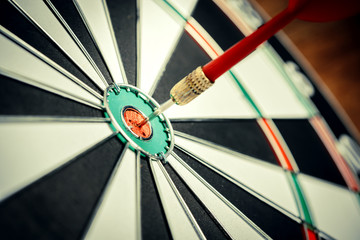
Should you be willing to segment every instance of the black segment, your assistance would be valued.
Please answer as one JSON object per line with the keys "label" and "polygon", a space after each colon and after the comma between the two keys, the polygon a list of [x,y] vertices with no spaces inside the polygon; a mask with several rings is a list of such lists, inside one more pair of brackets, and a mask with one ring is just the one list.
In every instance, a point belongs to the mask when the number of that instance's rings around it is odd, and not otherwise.
{"label": "black segment", "polygon": [[93,108],[43,90],[7,77],[0,75],[1,86],[0,89],[0,115],[21,115],[44,116],[68,116],[91,117],[105,117],[102,111]]}
{"label": "black segment", "polygon": [[339,139],[341,135],[345,134],[350,136],[355,140],[356,138],[352,134],[346,127],[334,109],[320,92],[318,88],[315,87],[315,92],[314,94],[311,98],[311,100],[316,106],[320,112],[322,116],[326,121],[326,122],[330,127],[336,138]]}
{"label": "black segment", "polygon": [[39,51],[71,73],[78,78],[87,85],[99,93],[102,93],[94,83],[75,65],[57,46],[34,25],[21,13],[13,6],[7,1],[0,1],[0,24],[4,27],[27,43],[31,46]]}
{"label": "black segment", "polygon": [[136,62],[137,58],[136,41],[137,43],[136,31],[137,13],[136,0],[106,0],[109,10],[111,19],[114,30],[115,35],[121,56],[127,78],[129,84],[134,85],[136,84]]}
{"label": "black segment", "polygon": [[190,189],[169,164],[166,164],[164,167],[170,176],[176,187],[189,208],[196,221],[207,239],[215,239],[213,240],[220,239],[229,238],[226,233],[215,219],[198,198],[193,193]]}
{"label": "black segment", "polygon": [[226,50],[239,41],[245,37],[240,31],[230,20],[216,5],[213,1],[205,0],[199,0],[196,6],[192,15],[195,20],[199,22],[202,27],[206,30],[219,45],[223,50]]}
{"label": "black segment", "polygon": [[255,119],[244,119],[240,120],[212,120],[197,122],[172,122],[173,129],[214,143],[244,154],[278,165],[277,159],[259,126]]}
{"label": "black segment", "polygon": [[330,155],[317,134],[311,125],[307,120],[274,120],[274,122],[278,128],[295,159],[300,171],[306,174],[345,186],[347,186],[342,176]]}
{"label": "black segment", "polygon": [[347,128],[342,121],[339,116],[322,93],[320,91],[315,82],[311,81],[311,78],[297,61],[281,43],[276,37],[271,37],[268,41],[277,52],[284,61],[284,62],[291,61],[297,64],[300,72],[306,76],[310,80],[315,91],[314,95],[311,98],[311,100],[324,118],[330,127],[334,134],[336,138],[339,138],[342,134],[346,134],[350,136],[354,139],[356,139]]}
{"label": "black segment", "polygon": [[48,0],[56,9],[72,30],[83,45],[102,73],[108,83],[112,83],[111,77],[107,68],[103,60],[86,27],[74,4],[72,0]]}
{"label": "black segment", "polygon": [[164,211],[162,207],[160,198],[157,191],[153,176],[150,169],[149,160],[142,157],[141,160],[141,221],[142,231],[141,229],[143,239],[171,239],[171,235],[169,227],[167,223]]}
{"label": "black segment", "polygon": [[0,205],[0,227],[2,239],[79,239],[83,234],[83,232],[93,212],[101,194],[124,147],[116,137],[115,137],[79,156],[73,161],[63,167],[44,177],[36,182],[8,199]]}
{"label": "black segment", "polygon": [[170,98],[170,91],[173,86],[190,72],[194,70],[197,66],[202,66],[211,60],[208,56],[196,43],[190,36],[185,33],[183,33],[176,48],[167,65],[165,71],[162,76],[154,93],[153,96],[158,102],[162,103],[166,101]]}
{"label": "black segment", "polygon": [[296,222],[257,198],[237,186],[217,173],[206,167],[188,155],[176,149],[175,148],[175,153],[182,159],[203,178],[218,191],[237,208],[243,213],[261,229],[273,239],[303,239],[302,229],[302,225]]}

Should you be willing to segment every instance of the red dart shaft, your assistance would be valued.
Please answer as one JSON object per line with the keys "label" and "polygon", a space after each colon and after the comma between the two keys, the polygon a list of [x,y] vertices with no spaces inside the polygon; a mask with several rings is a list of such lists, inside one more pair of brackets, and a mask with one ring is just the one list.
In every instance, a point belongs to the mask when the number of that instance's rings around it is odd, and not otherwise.
{"label": "red dart shaft", "polygon": [[213,82],[220,76],[252,52],[262,43],[268,39],[294,19],[302,8],[298,6],[290,9],[289,7],[284,10],[254,32],[240,41],[230,48],[220,56],[203,66],[203,71],[208,79]]}

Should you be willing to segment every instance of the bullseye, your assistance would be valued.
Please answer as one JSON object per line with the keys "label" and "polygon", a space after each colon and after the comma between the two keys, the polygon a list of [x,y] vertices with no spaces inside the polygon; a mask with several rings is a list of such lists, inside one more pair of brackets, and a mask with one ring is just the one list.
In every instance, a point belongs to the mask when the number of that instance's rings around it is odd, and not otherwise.
{"label": "bullseye", "polygon": [[145,124],[139,127],[138,124],[144,120],[145,120],[145,116],[138,110],[133,107],[129,106],[125,106],[122,112],[122,114],[124,123],[128,126],[129,130],[137,137],[143,140],[147,140],[151,138],[152,136],[152,130],[150,122],[148,122]]}

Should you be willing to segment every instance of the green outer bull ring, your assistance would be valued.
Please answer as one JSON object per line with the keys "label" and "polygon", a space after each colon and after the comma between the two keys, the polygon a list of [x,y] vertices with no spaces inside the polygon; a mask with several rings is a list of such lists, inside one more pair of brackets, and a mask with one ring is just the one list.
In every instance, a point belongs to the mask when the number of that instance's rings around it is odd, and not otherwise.
{"label": "green outer bull ring", "polygon": [[110,118],[111,122],[110,125],[113,131],[120,133],[116,136],[124,143],[130,142],[130,149],[140,151],[142,155],[147,156],[153,159],[159,159],[164,160],[172,152],[174,145],[174,133],[170,121],[162,114],[151,120],[152,136],[148,139],[143,139],[136,136],[126,124],[123,119],[123,110],[129,106],[134,108],[144,115],[147,116],[156,110],[160,106],[154,99],[143,92],[139,89],[133,86],[125,84],[120,84],[116,85],[112,85],[107,88],[104,93],[104,106],[106,110],[105,116]]}

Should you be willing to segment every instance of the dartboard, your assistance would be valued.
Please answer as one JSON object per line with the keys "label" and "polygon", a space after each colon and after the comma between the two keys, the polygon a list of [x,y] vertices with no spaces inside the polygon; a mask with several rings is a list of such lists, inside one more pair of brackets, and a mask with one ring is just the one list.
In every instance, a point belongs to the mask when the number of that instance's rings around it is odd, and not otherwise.
{"label": "dartboard", "polygon": [[291,50],[291,44],[282,33],[272,38],[222,76],[209,90],[187,105],[173,107],[146,125],[143,132],[130,127],[132,120],[144,118],[169,99],[169,92],[173,85],[197,67],[202,66],[262,25],[264,20],[247,0],[122,0],[10,0],[0,2],[0,75],[0,219],[1,239],[223,239],[358,239],[360,222],[359,196],[360,152],[355,133],[345,123],[341,110],[335,108],[303,59]]}

